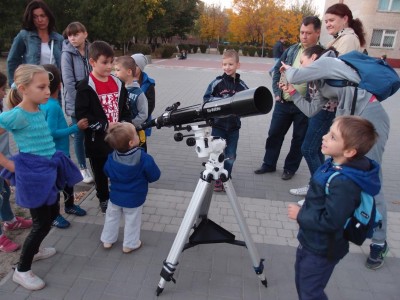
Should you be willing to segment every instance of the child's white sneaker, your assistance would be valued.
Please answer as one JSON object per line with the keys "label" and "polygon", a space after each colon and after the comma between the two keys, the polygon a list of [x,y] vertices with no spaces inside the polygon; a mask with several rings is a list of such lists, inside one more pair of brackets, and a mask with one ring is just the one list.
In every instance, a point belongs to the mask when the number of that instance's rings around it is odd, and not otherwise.
{"label": "child's white sneaker", "polygon": [[82,169],[80,170],[83,178],[82,182],[89,184],[87,183],[93,183],[94,181],[94,180],[89,170],[89,169],[85,168],[87,169]]}
{"label": "child's white sneaker", "polygon": [[30,270],[26,272],[19,272],[16,268],[13,275],[13,281],[18,284],[29,290],[39,290],[45,287],[45,282]]}
{"label": "child's white sneaker", "polygon": [[50,257],[56,254],[56,249],[52,247],[49,247],[45,248],[40,248],[38,253],[35,254],[33,258],[33,262],[39,260],[45,259]]}

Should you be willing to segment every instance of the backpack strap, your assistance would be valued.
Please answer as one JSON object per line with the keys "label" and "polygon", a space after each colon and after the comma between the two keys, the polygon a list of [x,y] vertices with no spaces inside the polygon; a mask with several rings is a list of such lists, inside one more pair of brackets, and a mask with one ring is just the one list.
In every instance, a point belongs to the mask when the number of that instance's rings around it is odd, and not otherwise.
{"label": "backpack strap", "polygon": [[329,85],[333,87],[344,87],[348,86],[355,87],[351,108],[351,115],[354,115],[356,103],[357,101],[358,92],[358,88],[359,84],[356,83],[351,81],[345,80],[327,79],[324,81]]}
{"label": "backpack strap", "polygon": [[325,194],[328,195],[329,195],[329,187],[330,183],[334,177],[340,174],[340,173],[341,172],[337,171],[333,173],[332,173],[328,179],[325,185]]}

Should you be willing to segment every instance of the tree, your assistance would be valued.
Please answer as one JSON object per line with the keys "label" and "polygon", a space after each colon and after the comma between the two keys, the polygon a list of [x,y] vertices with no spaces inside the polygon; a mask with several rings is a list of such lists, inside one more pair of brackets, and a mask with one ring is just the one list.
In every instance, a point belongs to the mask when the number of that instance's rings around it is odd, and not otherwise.
{"label": "tree", "polygon": [[212,5],[211,6],[205,7],[200,14],[199,21],[200,30],[199,34],[201,39],[205,40],[209,43],[214,40],[218,40],[223,39],[226,35],[228,27],[228,17],[226,12],[221,11],[221,6]]}

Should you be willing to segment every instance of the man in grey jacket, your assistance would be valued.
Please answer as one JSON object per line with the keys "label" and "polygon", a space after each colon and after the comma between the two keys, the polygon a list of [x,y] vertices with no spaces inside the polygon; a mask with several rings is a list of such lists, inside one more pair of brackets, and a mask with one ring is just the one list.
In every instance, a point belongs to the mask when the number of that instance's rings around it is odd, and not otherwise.
{"label": "man in grey jacket", "polygon": [[[310,16],[303,19],[300,29],[300,43],[295,44],[288,48],[282,55],[279,62],[275,66],[272,86],[275,97],[275,105],[267,138],[265,148],[265,153],[262,166],[259,169],[255,170],[255,174],[262,174],[276,171],[276,165],[285,136],[293,122],[293,132],[290,150],[285,160],[284,169],[282,176],[282,180],[288,180],[292,178],[300,165],[302,157],[301,148],[307,129],[308,123],[308,117],[303,114],[296,106],[290,98],[290,94],[284,93],[279,89],[278,84],[281,75],[279,71],[282,62],[296,67],[300,66],[300,57],[304,49],[317,44],[320,36],[321,22],[319,18],[315,16]],[[307,83],[294,86],[296,90],[305,97],[307,90]]]}

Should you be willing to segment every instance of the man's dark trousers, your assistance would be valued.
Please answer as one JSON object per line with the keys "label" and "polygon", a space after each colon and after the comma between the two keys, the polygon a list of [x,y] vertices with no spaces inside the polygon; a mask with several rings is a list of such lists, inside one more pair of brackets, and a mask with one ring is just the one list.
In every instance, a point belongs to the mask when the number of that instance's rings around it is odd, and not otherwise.
{"label": "man's dark trousers", "polygon": [[269,130],[265,148],[265,154],[263,162],[263,167],[275,169],[286,133],[287,133],[292,123],[293,123],[293,132],[290,150],[285,160],[284,169],[285,170],[293,174],[298,170],[302,157],[301,148],[308,126],[308,117],[303,114],[292,101],[276,101]]}

